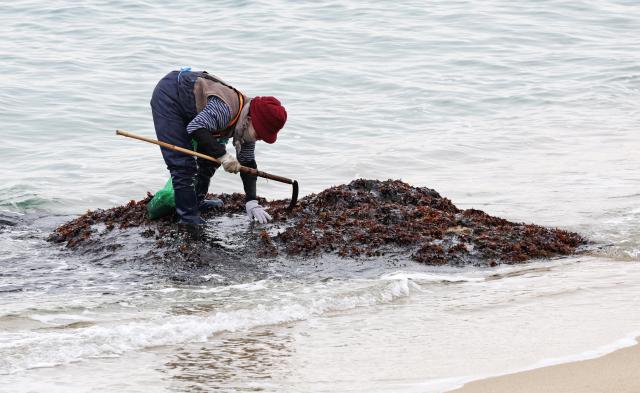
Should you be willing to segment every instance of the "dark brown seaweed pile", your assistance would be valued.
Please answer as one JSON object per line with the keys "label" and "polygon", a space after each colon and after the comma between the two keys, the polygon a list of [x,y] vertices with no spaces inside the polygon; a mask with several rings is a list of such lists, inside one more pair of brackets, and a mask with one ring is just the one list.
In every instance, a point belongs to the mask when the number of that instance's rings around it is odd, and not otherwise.
{"label": "dark brown seaweed pile", "polygon": [[[293,211],[287,210],[288,200],[262,201],[275,220],[267,228],[255,231],[255,253],[263,258],[280,254],[305,256],[335,253],[343,257],[369,257],[384,256],[408,258],[427,264],[440,265],[519,263],[534,258],[544,258],[575,253],[577,247],[587,242],[580,235],[563,230],[507,221],[474,209],[460,210],[451,201],[429,188],[411,186],[400,181],[381,181],[359,179],[348,184],[332,187],[322,192],[302,198]],[[155,236],[157,247],[163,247],[167,234],[176,232],[172,217],[151,221],[146,218],[146,203],[151,199],[149,194],[144,200],[130,202],[126,205],[106,210],[91,211],[57,228],[49,239],[56,242],[65,242],[68,247],[77,247],[96,235],[96,224],[105,224],[103,232],[134,227],[144,227],[143,236]],[[225,202],[224,208],[205,214],[205,218],[244,213],[244,200],[241,194],[215,194]],[[246,222],[239,221],[239,226],[246,226]]]}

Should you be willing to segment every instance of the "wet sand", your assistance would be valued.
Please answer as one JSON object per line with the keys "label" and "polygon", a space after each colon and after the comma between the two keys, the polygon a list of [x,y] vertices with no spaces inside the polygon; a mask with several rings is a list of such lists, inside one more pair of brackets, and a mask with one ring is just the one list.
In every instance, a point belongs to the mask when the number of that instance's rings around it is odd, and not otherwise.
{"label": "wet sand", "polygon": [[508,393],[606,393],[610,392],[621,393],[635,393],[640,392],[640,345],[636,344],[635,346],[625,348],[599,358],[551,366],[513,374],[481,380],[469,383],[463,387],[450,392],[463,393]]}

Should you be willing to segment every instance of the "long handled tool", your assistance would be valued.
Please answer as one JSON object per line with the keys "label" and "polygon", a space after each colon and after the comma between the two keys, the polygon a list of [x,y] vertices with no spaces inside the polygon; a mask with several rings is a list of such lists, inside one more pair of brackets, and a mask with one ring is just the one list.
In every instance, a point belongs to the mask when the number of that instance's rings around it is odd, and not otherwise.
{"label": "long handled tool", "polygon": [[[210,156],[187,149],[164,142],[138,135],[121,130],[116,130],[116,134],[119,135],[155,144],[169,149],[211,161],[219,165],[222,165],[220,161]],[[297,181],[287,178],[271,174],[252,168],[241,166],[240,168],[240,172],[265,178],[292,185],[293,186],[291,201],[289,205],[289,209],[292,209],[297,203],[299,187]]]}

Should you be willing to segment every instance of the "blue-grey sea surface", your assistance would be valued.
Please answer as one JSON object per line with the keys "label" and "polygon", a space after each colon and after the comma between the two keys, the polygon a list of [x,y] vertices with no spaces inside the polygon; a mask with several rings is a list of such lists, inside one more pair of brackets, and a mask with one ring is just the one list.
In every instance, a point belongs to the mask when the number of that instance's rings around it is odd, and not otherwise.
{"label": "blue-grey sea surface", "polygon": [[[336,392],[443,392],[471,379],[601,354],[631,343],[640,333],[640,24],[640,3],[628,0],[290,1],[104,1],[16,0],[0,5],[0,386],[1,392]],[[462,208],[476,208],[501,217],[578,231],[597,245],[588,255],[488,269],[423,267],[408,260],[394,269],[383,261],[347,262],[330,256],[317,262],[318,270],[281,260],[285,267],[255,277],[201,273],[195,281],[179,280],[159,268],[131,259],[125,263],[70,253],[44,240],[54,227],[90,209],[109,208],[161,188],[169,176],[157,147],[114,135],[116,127],[155,138],[149,104],[152,89],[162,76],[185,65],[210,71],[250,95],[275,95],[287,107],[288,121],[274,145],[258,143],[256,154],[260,169],[299,180],[302,196],[358,178],[401,179],[413,185],[433,188]],[[242,192],[240,178],[221,172],[213,180],[210,192]],[[270,199],[290,196],[290,186],[259,180],[259,194]],[[237,219],[235,225],[249,227],[249,221]]]}

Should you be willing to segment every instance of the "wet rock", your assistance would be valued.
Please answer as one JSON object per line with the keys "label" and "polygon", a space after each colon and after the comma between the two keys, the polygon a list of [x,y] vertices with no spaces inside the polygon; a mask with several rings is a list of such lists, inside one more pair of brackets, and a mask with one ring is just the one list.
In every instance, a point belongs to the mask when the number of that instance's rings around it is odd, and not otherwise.
{"label": "wet rock", "polygon": [[110,233],[137,229],[139,237],[154,242],[149,252],[167,259],[179,259],[197,264],[217,247],[229,258],[236,259],[249,254],[263,258],[272,258],[278,255],[310,257],[330,253],[349,258],[383,257],[415,260],[422,263],[437,265],[494,265],[500,263],[521,263],[533,258],[546,258],[573,253],[587,241],[578,234],[558,229],[511,222],[474,209],[460,210],[448,199],[441,196],[434,190],[423,187],[414,187],[397,180],[380,181],[359,179],[345,185],[336,186],[302,198],[293,210],[287,210],[289,200],[261,201],[273,217],[273,222],[259,229],[248,225],[244,216],[244,196],[240,194],[221,194],[212,196],[223,199],[225,206],[202,215],[210,223],[203,239],[198,241],[186,241],[171,216],[152,221],[146,217],[146,205],[152,196],[111,209],[91,211],[57,228],[48,239],[53,242],[62,243],[72,249],[86,249],[89,244],[97,245]]}

